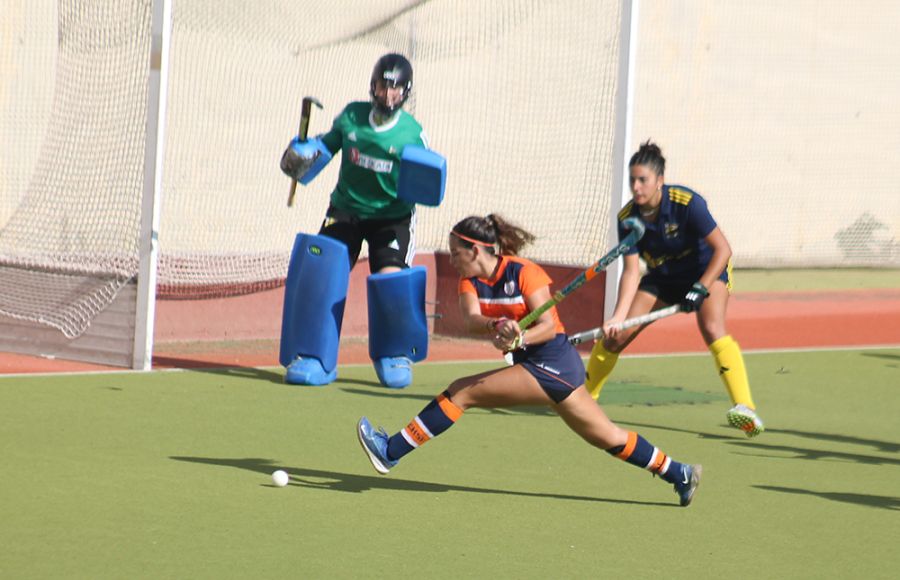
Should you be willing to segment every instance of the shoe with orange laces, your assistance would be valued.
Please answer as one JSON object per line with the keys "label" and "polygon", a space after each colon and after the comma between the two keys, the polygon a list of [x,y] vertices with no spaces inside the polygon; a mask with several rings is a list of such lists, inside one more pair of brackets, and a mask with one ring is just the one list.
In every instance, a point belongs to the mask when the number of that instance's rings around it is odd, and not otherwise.
{"label": "shoe with orange laces", "polygon": [[729,410],[726,415],[728,421],[730,425],[743,431],[750,438],[757,436],[765,430],[764,424],[753,409],[739,403]]}

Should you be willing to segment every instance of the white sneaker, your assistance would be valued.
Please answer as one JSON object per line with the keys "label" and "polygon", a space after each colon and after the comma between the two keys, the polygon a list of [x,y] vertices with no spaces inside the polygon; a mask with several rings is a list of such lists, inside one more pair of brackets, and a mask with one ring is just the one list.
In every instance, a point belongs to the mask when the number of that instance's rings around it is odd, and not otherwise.
{"label": "white sneaker", "polygon": [[730,425],[743,431],[750,438],[757,436],[765,430],[764,424],[754,410],[742,404],[737,404],[725,414]]}

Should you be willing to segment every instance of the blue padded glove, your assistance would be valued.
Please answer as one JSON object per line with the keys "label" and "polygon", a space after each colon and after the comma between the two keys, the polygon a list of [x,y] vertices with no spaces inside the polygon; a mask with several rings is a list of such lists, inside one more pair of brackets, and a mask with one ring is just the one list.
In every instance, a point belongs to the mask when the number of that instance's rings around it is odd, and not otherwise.
{"label": "blue padded glove", "polygon": [[320,154],[315,138],[304,141],[300,141],[298,137],[294,138],[286,149],[282,157],[280,164],[281,170],[288,176],[298,180],[309,170]]}

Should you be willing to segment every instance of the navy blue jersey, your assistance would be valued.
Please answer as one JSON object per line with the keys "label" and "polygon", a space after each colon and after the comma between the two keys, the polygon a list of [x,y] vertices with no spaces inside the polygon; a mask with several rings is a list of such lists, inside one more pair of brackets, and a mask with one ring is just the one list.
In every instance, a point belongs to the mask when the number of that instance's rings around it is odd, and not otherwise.
{"label": "navy blue jersey", "polygon": [[629,233],[623,228],[622,221],[631,216],[639,217],[646,226],[645,234],[635,247],[626,254],[639,253],[646,263],[650,274],[679,277],[695,280],[706,270],[713,252],[704,239],[718,226],[707,208],[706,202],[701,195],[684,186],[676,185],[663,185],[658,218],[650,223],[642,219],[638,207],[631,201],[618,213],[618,233],[620,241]]}

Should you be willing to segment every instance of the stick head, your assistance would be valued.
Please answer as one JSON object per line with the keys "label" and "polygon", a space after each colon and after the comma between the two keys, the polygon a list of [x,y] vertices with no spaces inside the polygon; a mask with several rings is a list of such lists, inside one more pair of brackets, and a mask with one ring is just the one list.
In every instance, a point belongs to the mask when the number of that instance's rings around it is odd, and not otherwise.
{"label": "stick head", "polygon": [[645,225],[638,217],[632,216],[623,220],[622,224],[625,229],[634,232],[637,240],[641,239],[645,231]]}
{"label": "stick head", "polygon": [[307,110],[309,110],[312,104],[316,105],[319,109],[323,109],[323,106],[319,100],[314,97],[310,96],[303,97],[302,106]]}

